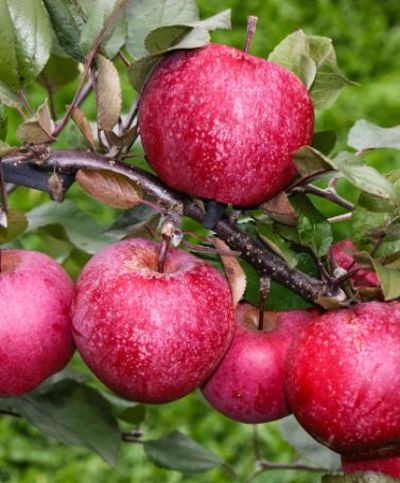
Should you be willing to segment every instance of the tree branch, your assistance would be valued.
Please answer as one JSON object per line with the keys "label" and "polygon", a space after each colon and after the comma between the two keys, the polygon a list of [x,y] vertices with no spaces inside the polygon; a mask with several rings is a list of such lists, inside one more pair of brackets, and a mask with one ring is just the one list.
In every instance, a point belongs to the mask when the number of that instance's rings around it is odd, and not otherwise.
{"label": "tree branch", "polygon": [[[56,171],[58,175],[66,176],[69,181],[65,183],[65,192],[69,187],[74,175],[80,169],[96,169],[105,170],[125,176],[135,184],[140,187],[143,192],[155,200],[161,211],[173,217],[189,216],[200,223],[204,222],[204,213],[192,199],[165,186],[160,179],[137,167],[112,160],[100,155],[89,152],[71,150],[67,151],[55,151],[48,153],[45,158],[36,150],[27,155],[19,153],[7,156],[2,160],[4,168],[5,181],[26,186],[47,192],[50,192],[47,182],[48,173]],[[243,259],[247,261],[258,271],[261,276],[267,276],[300,294],[304,298],[316,304],[317,298],[334,296],[338,289],[320,280],[311,277],[298,270],[289,267],[284,260],[244,232],[240,230],[237,224],[225,216],[217,224],[214,229],[215,233],[228,244],[231,249],[240,252]]]}

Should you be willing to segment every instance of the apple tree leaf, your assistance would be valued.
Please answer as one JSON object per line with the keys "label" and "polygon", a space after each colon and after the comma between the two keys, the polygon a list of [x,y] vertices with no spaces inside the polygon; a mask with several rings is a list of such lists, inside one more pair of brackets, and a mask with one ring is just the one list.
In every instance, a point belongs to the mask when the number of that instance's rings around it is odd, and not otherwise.
{"label": "apple tree leaf", "polygon": [[322,109],[330,106],[335,100],[343,87],[352,83],[343,75],[337,65],[336,56],[332,40],[326,37],[309,35],[305,34],[303,30],[298,30],[288,36],[280,43],[276,47],[269,55],[268,60],[281,65],[291,71],[301,79],[309,90],[314,104],[315,108]]}
{"label": "apple tree leaf", "polygon": [[295,226],[297,222],[297,216],[295,211],[290,203],[289,199],[286,193],[283,191],[277,195],[273,198],[263,203],[259,208],[265,213],[272,219],[276,221],[284,224],[291,225]]}
{"label": "apple tree leaf", "polygon": [[383,292],[385,301],[388,301],[396,299],[400,297],[400,270],[383,265],[372,259],[373,266],[378,277],[381,283],[382,291]]}
{"label": "apple tree leaf", "polygon": [[151,440],[144,442],[144,448],[147,455],[153,463],[160,467],[178,471],[185,474],[204,472],[224,463],[222,459],[184,434],[178,431],[175,431],[157,440]]}
{"label": "apple tree leaf", "polygon": [[21,0],[3,0],[0,4],[0,43],[3,47],[0,59],[0,84],[12,92],[17,93],[21,87],[37,77],[45,65],[49,57],[52,43],[50,21],[41,0],[32,0],[28,2]]}
{"label": "apple tree leaf", "polygon": [[330,129],[325,131],[315,132],[312,140],[312,147],[323,154],[328,155],[332,151],[335,146],[337,138],[336,133]]}
{"label": "apple tree leaf", "polygon": [[63,86],[73,81],[78,77],[79,73],[78,63],[74,60],[68,57],[63,57],[56,55],[51,55],[38,80],[44,87],[49,88],[54,91]]}
{"label": "apple tree leaf", "polygon": [[0,100],[0,141],[5,139],[6,135],[7,135],[7,127],[8,119],[3,105]]}
{"label": "apple tree leaf", "polygon": [[397,126],[389,128],[383,128],[367,121],[363,119],[357,121],[350,130],[348,136],[348,145],[358,150],[362,150],[382,148],[393,148],[400,149],[400,126]]}
{"label": "apple tree leaf", "polygon": [[112,173],[105,170],[86,170],[82,169],[77,172],[76,180],[81,188],[92,197],[111,207],[123,209],[131,208],[140,204],[142,199],[142,194],[140,188],[132,183],[129,179],[122,175],[116,173]]}
{"label": "apple tree leaf", "polygon": [[101,55],[97,55],[98,74],[95,91],[96,96],[98,128],[103,130],[112,129],[118,121],[121,112],[122,96],[119,74],[112,61]]}
{"label": "apple tree leaf", "polygon": [[28,394],[11,400],[13,407],[33,424],[46,434],[65,444],[86,447],[97,453],[108,463],[112,465],[116,463],[121,443],[121,437],[117,423],[112,414],[110,403],[97,391],[88,386],[67,377],[53,384],[45,384]]}
{"label": "apple tree leaf", "polygon": [[40,144],[48,142],[52,140],[52,132],[54,127],[48,104],[46,100],[38,109],[33,118],[19,125],[16,133],[18,138],[25,144]]}
{"label": "apple tree leaf", "polygon": [[7,243],[17,237],[21,234],[26,230],[28,226],[28,222],[26,217],[24,213],[10,208],[5,218],[5,223],[0,224],[0,244]]}
{"label": "apple tree leaf", "polygon": [[294,268],[297,264],[297,258],[295,253],[288,245],[284,239],[279,236],[279,234],[275,233],[269,225],[264,223],[258,223],[257,225],[259,236],[264,243],[273,251],[278,255],[285,260],[289,267]]}

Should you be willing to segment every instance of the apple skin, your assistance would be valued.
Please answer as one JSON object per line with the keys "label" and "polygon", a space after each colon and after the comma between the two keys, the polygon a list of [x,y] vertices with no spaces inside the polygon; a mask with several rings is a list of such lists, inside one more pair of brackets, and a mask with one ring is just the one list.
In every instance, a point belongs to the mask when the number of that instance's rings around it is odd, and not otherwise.
{"label": "apple skin", "polygon": [[229,418],[246,423],[261,423],[271,421],[288,415],[289,411],[285,399],[283,381],[284,362],[288,348],[292,341],[310,320],[317,314],[317,310],[296,310],[285,312],[264,312],[264,330],[257,330],[259,310],[248,304],[242,304],[237,307],[235,314],[236,327],[233,340],[222,361],[202,389],[204,396],[213,407]]}
{"label": "apple skin", "polygon": [[306,88],[296,76],[281,66],[225,45],[211,44],[204,48],[180,51],[167,57],[157,66],[145,87],[140,101],[139,122],[142,143],[149,162],[160,177],[168,186],[191,195],[245,207],[258,205],[281,191],[295,177],[296,169],[290,155],[302,146],[311,143],[314,123],[314,110]]}
{"label": "apple skin", "polygon": [[375,472],[384,474],[396,479],[400,479],[400,450],[397,455],[382,457],[376,456],[366,460],[365,459],[353,458],[350,456],[342,456],[342,467],[345,474],[349,474],[357,472]]}
{"label": "apple skin", "polygon": [[289,350],[286,368],[285,389],[289,405],[300,424],[317,440],[342,455],[350,454],[368,458],[371,454],[388,455],[400,446],[400,360],[400,303],[369,302],[357,305],[352,308],[332,311],[320,316],[306,326]]}
{"label": "apple skin", "polygon": [[346,270],[353,270],[357,269],[357,272],[351,276],[351,280],[355,288],[370,287],[380,287],[381,285],[378,276],[373,270],[363,267],[360,263],[356,262],[352,254],[356,252],[356,248],[351,240],[343,240],[337,243],[336,243],[330,247],[330,253],[329,251],[330,258],[334,266],[338,266]]}
{"label": "apple skin", "polygon": [[25,250],[1,250],[0,296],[0,398],[20,396],[34,389],[47,378],[65,367],[72,356],[74,349],[69,312],[73,293],[73,284],[69,277],[53,259],[41,253]]}
{"label": "apple skin", "polygon": [[131,239],[112,245],[97,253],[84,268],[77,282],[76,294],[73,305],[73,328],[76,345],[86,363],[103,383],[117,393],[128,399],[148,403],[162,403],[178,399],[193,391],[207,378],[224,354],[233,335],[234,323],[231,292],[226,279],[211,265],[192,255],[176,249],[170,249],[166,261],[164,273],[157,272],[159,245],[151,240]]}

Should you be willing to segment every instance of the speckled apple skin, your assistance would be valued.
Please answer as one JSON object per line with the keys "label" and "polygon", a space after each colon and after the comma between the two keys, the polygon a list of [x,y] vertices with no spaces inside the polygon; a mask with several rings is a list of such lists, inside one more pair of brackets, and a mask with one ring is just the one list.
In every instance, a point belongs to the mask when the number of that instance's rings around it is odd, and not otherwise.
{"label": "speckled apple skin", "polygon": [[194,196],[206,198],[245,207],[258,205],[281,191],[294,177],[296,170],[290,154],[299,148],[311,142],[314,122],[314,110],[305,86],[295,75],[280,66],[224,45],[210,44],[204,48],[173,53],[160,63],[151,76],[141,97],[139,115],[140,132],[143,146],[149,162],[161,179],[171,187]]}
{"label": "speckled apple skin", "polygon": [[178,399],[191,392],[206,379],[224,354],[233,335],[234,325],[231,293],[225,278],[213,267],[200,259],[180,250],[170,248],[163,275],[157,271],[159,245],[151,240],[131,239],[110,246],[95,255],[83,270],[77,282],[76,296],[73,306],[73,322],[75,342],[80,353],[88,365],[104,384],[119,394],[131,400],[149,403],[162,403]]}
{"label": "speckled apple skin", "polygon": [[377,457],[366,460],[362,460],[348,456],[342,456],[342,467],[345,474],[349,474],[359,472],[373,472],[385,474],[393,478],[400,479],[400,447],[397,455],[385,457]]}
{"label": "speckled apple skin", "polygon": [[74,350],[69,312],[73,293],[73,284],[69,277],[57,263],[46,255],[37,252],[25,250],[2,250],[1,257],[0,290],[0,397],[3,398],[22,395],[32,390],[52,374],[64,368],[70,359]]}
{"label": "speckled apple skin", "polygon": [[371,302],[357,305],[353,308],[328,312],[307,325],[289,351],[286,370],[286,394],[291,409],[302,426],[318,441],[341,454],[356,454],[361,456],[379,452],[382,457],[400,445],[400,303]]}
{"label": "speckled apple skin", "polygon": [[285,400],[283,381],[284,362],[289,345],[303,327],[316,315],[317,311],[296,310],[285,312],[266,312],[264,318],[264,331],[257,330],[258,310],[249,304],[240,304],[235,312],[236,328],[233,340],[222,361],[202,389],[204,396],[213,407],[229,418],[246,423],[261,423],[271,421],[285,416],[290,413]]}
{"label": "speckled apple skin", "polygon": [[352,281],[355,288],[368,287],[380,287],[380,282],[376,273],[372,270],[363,267],[360,263],[356,262],[353,255],[357,250],[352,241],[350,240],[343,240],[337,243],[336,243],[330,247],[330,257],[334,265],[336,265],[347,270],[358,270],[351,278]]}

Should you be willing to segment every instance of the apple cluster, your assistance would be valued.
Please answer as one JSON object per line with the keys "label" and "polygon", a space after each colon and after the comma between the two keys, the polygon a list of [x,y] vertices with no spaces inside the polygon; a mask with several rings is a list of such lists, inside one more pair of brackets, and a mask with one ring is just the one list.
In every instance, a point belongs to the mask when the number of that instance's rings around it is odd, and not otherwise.
{"label": "apple cluster", "polygon": [[[155,404],[177,400],[199,388],[210,405],[226,416],[245,423],[265,423],[293,413],[301,425],[320,442],[342,455],[344,472],[373,469],[400,478],[400,304],[374,301],[322,313],[316,309],[262,313],[249,303],[241,303],[234,309],[229,284],[223,275],[209,263],[186,252],[170,247],[163,270],[159,272],[159,243],[143,239],[130,239],[111,245],[97,253],[83,269],[75,286],[60,266],[50,258],[34,251],[2,250],[0,261],[0,398],[25,395],[67,364],[76,348],[92,372],[109,388],[129,400]],[[226,46],[211,44],[205,48],[175,53],[164,58],[152,74],[141,97],[139,119],[141,137],[148,162],[168,186],[194,196],[244,207],[256,206],[284,189],[296,174],[290,153],[311,141],[314,121],[313,107],[304,84],[285,68]],[[375,274],[354,261],[352,242],[344,241],[331,248],[330,258],[335,267],[351,272],[354,287],[380,287]]]}

